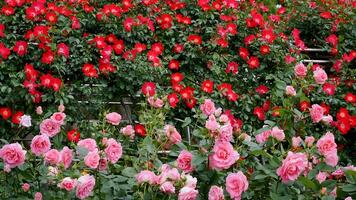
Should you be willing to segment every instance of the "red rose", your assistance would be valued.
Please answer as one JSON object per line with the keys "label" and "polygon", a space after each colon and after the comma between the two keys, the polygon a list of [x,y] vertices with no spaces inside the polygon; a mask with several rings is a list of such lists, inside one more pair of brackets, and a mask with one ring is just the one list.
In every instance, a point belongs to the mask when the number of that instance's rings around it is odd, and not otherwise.
{"label": "red rose", "polygon": [[75,129],[70,130],[72,131],[67,132],[67,137],[68,141],[75,142],[75,143],[79,141],[80,137],[80,132],[79,132]]}
{"label": "red rose", "polygon": [[145,137],[146,135],[146,133],[145,126],[140,124],[136,124],[134,127],[135,133],[142,137]]}

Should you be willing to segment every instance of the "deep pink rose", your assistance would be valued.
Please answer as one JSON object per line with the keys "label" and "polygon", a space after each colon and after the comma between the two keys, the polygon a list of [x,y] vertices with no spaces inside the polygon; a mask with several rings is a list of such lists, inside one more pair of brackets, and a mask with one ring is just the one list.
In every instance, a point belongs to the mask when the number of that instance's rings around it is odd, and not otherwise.
{"label": "deep pink rose", "polygon": [[239,158],[239,154],[234,150],[232,145],[228,142],[216,142],[213,149],[213,153],[209,156],[209,163],[211,168],[214,169],[221,170],[230,168],[230,166],[234,164]]}
{"label": "deep pink rose", "polygon": [[94,139],[90,138],[88,138],[78,141],[77,145],[80,147],[85,148],[89,151],[98,151],[96,141]]}
{"label": "deep pink rose", "polygon": [[70,164],[71,165],[73,158],[73,151],[66,146],[64,147],[63,148],[60,153],[61,161],[63,164],[65,169],[69,168]]}
{"label": "deep pink rose", "polygon": [[49,150],[49,151],[45,153],[45,162],[52,165],[57,165],[60,161],[60,152],[56,149],[53,149]]}
{"label": "deep pink rose", "polygon": [[200,110],[202,111],[204,115],[209,116],[213,114],[214,114],[215,110],[216,110],[215,105],[213,101],[209,99],[205,99],[204,102],[205,103],[200,105]]}
{"label": "deep pink rose", "polygon": [[121,158],[122,154],[122,148],[121,143],[117,142],[115,139],[111,138],[106,142],[106,146],[105,150],[104,150],[108,160],[113,164],[114,164]]}
{"label": "deep pink rose", "polygon": [[296,96],[296,92],[293,86],[286,86],[286,95],[295,96]]}
{"label": "deep pink rose", "polygon": [[208,194],[208,200],[224,200],[224,195],[223,190],[222,188],[215,185],[211,187]]}
{"label": "deep pink rose", "polygon": [[58,185],[59,188],[64,189],[67,191],[71,191],[76,187],[77,183],[77,179],[73,179],[69,177],[67,177],[63,179]]}
{"label": "deep pink rose", "polygon": [[169,194],[174,194],[175,192],[175,188],[173,184],[171,183],[173,182],[166,181],[168,182],[163,182],[165,183],[161,184],[160,189],[162,192]]}
{"label": "deep pink rose", "polygon": [[136,175],[136,180],[138,184],[144,183],[146,182],[150,184],[151,185],[153,185],[157,183],[158,182],[158,178],[154,173],[154,172],[146,170],[144,170],[142,171]]}
{"label": "deep pink rose", "polygon": [[273,127],[271,131],[271,136],[279,141],[283,141],[285,139],[285,135],[283,130],[277,127]]}
{"label": "deep pink rose", "polygon": [[107,122],[113,125],[119,125],[119,122],[120,124],[122,118],[121,115],[115,112],[111,112],[113,113],[108,113],[106,116],[106,118]]}
{"label": "deep pink rose", "polygon": [[320,122],[321,121],[323,117],[324,111],[323,107],[321,107],[321,106],[317,104],[313,104],[311,109],[310,110],[310,114],[313,122],[316,123]]}
{"label": "deep pink rose", "polygon": [[317,84],[321,84],[321,85],[325,83],[325,82],[328,78],[327,74],[326,73],[322,68],[318,67],[313,73],[313,75],[314,79]]}
{"label": "deep pink rose", "polygon": [[318,140],[316,145],[320,154],[325,156],[326,155],[332,153],[337,152],[337,144],[335,142],[334,135],[330,132],[328,132]]}
{"label": "deep pink rose", "polygon": [[76,194],[77,198],[82,199],[84,199],[90,196],[94,188],[95,184],[95,180],[94,176],[90,175],[86,174],[88,175],[81,176],[78,180],[77,183]]}
{"label": "deep pink rose", "polygon": [[100,157],[97,151],[91,151],[93,152],[89,152],[84,158],[84,161],[85,165],[89,167],[89,168],[96,169],[98,167],[99,163]]}
{"label": "deep pink rose", "polygon": [[40,127],[40,133],[48,136],[49,137],[53,137],[59,133],[60,131],[60,124],[58,122],[51,119],[45,119],[45,120],[41,122]]}
{"label": "deep pink rose", "polygon": [[51,149],[51,144],[48,136],[46,135],[37,135],[32,139],[31,146],[31,151],[37,156],[44,154]]}
{"label": "deep pink rose", "polygon": [[248,189],[249,185],[249,184],[245,175],[240,171],[236,173],[231,173],[227,176],[226,181],[226,189],[232,199],[241,199],[241,197],[242,193],[246,191]]}
{"label": "deep pink rose", "polygon": [[174,126],[170,125],[165,125],[164,129],[167,137],[169,141],[173,144],[177,144],[181,142],[181,136]]}
{"label": "deep pink rose", "polygon": [[51,117],[51,119],[61,125],[65,124],[64,123],[64,121],[66,117],[65,113],[61,112],[58,112],[54,113]]}
{"label": "deep pink rose", "polygon": [[26,151],[22,149],[22,146],[18,143],[14,143],[10,144],[7,144],[3,146],[0,150],[0,158],[2,158],[6,167],[10,169],[15,167],[20,166],[24,164],[25,160]]}
{"label": "deep pink rose", "polygon": [[196,199],[198,195],[198,191],[194,188],[188,187],[183,187],[179,192],[178,196],[178,200],[194,200]]}
{"label": "deep pink rose", "polygon": [[256,138],[256,140],[259,144],[264,143],[266,142],[271,135],[271,130],[266,130],[268,131],[265,131],[255,136]]}
{"label": "deep pink rose", "polygon": [[188,151],[185,150],[181,151],[177,159],[178,167],[178,168],[186,173],[191,173],[189,172],[193,171],[192,163],[193,154]]}
{"label": "deep pink rose", "polygon": [[307,74],[307,67],[302,63],[298,64],[297,64],[294,69],[294,73],[299,77],[305,77]]}
{"label": "deep pink rose", "polygon": [[25,182],[22,186],[22,188],[24,192],[28,192],[30,188],[30,184],[26,183]]}
{"label": "deep pink rose", "polygon": [[42,200],[42,193],[40,192],[36,192],[34,196],[34,200]]}
{"label": "deep pink rose", "polygon": [[307,155],[303,153],[294,153],[290,151],[289,151],[287,156],[283,161],[281,166],[277,169],[277,175],[281,177],[282,181],[282,182],[286,183],[289,181],[293,181],[297,179],[301,173],[303,173],[308,167],[308,162]]}

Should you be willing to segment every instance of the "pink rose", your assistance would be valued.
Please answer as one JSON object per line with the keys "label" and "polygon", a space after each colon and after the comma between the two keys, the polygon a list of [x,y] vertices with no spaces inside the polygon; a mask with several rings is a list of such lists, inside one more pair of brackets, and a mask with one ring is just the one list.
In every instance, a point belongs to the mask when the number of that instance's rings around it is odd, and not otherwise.
{"label": "pink rose", "polygon": [[95,184],[95,180],[94,176],[90,175],[87,174],[87,175],[82,176],[78,179],[77,183],[76,194],[77,198],[82,199],[84,199],[91,195],[92,191],[94,188]]}
{"label": "pink rose", "polygon": [[333,122],[333,117],[330,115],[326,115],[328,116],[323,116],[321,120],[323,122],[327,124],[331,124],[329,123]]}
{"label": "pink rose", "polygon": [[181,142],[181,136],[174,126],[170,125],[165,125],[164,130],[165,128],[166,135],[169,141],[173,144],[177,144]]}
{"label": "pink rose", "polygon": [[301,142],[302,142],[302,141],[301,137],[297,136],[299,137],[292,137],[292,146],[295,148],[299,147]]}
{"label": "pink rose", "polygon": [[239,154],[234,150],[232,145],[228,142],[216,142],[213,148],[213,154],[209,155],[209,163],[211,168],[214,169],[221,170],[230,168],[230,166],[234,164],[239,158]]}
{"label": "pink rose", "polygon": [[216,110],[215,105],[213,101],[209,99],[205,99],[204,102],[205,103],[200,105],[200,110],[202,111],[204,115],[209,116],[213,114],[214,114],[215,110]]}
{"label": "pink rose", "polygon": [[58,111],[60,112],[64,112],[65,110],[65,106],[62,104],[61,103],[58,107]]}
{"label": "pink rose", "polygon": [[198,195],[198,191],[193,188],[189,187],[184,187],[180,189],[178,196],[178,200],[194,200],[196,199]]}
{"label": "pink rose", "polygon": [[73,151],[66,146],[61,150],[60,155],[61,159],[60,159],[64,166],[64,169],[70,168],[68,167],[70,166],[73,159]]}
{"label": "pink rose", "polygon": [[105,171],[107,168],[107,159],[105,158],[101,158],[99,161],[99,171]]}
{"label": "pink rose", "polygon": [[218,135],[217,140],[223,142],[228,142],[232,141],[233,137],[233,128],[230,124],[226,124],[226,125],[221,126],[218,131],[219,131]]}
{"label": "pink rose", "polygon": [[85,148],[89,151],[98,151],[96,141],[94,139],[90,138],[88,138],[78,141],[77,145],[80,147]]}
{"label": "pink rose", "polygon": [[112,113],[108,113],[106,116],[106,118],[107,122],[113,125],[119,125],[119,122],[120,124],[122,118],[121,115],[115,112],[110,112]]}
{"label": "pink rose", "polygon": [[297,64],[294,69],[294,72],[296,76],[301,77],[305,77],[307,74],[307,67],[302,63],[298,64]]}
{"label": "pink rose", "polygon": [[122,128],[120,131],[122,134],[123,132],[123,135],[130,137],[132,139],[134,138],[135,134],[135,133],[134,129],[132,125],[127,125],[127,126]]}
{"label": "pink rose", "polygon": [[337,150],[337,144],[335,143],[334,136],[331,132],[328,132],[318,140],[316,145],[317,145],[318,150],[320,154],[325,156],[325,155],[336,152]]}
{"label": "pink rose", "polygon": [[54,113],[51,117],[51,119],[61,125],[65,124],[64,123],[65,117],[66,119],[66,114],[62,112],[58,112]]}
{"label": "pink rose", "polygon": [[214,185],[214,186],[211,187],[208,194],[208,200],[224,200],[224,196],[223,189],[220,187]]}
{"label": "pink rose", "polygon": [[77,184],[77,180],[75,179],[69,178],[71,177],[67,177],[63,179],[58,185],[59,188],[64,189],[67,191],[71,191],[75,188]]}
{"label": "pink rose", "polygon": [[308,136],[305,138],[305,142],[308,147],[311,147],[313,144],[315,140],[316,139],[312,136]]}
{"label": "pink rose", "polygon": [[344,170],[347,170],[356,171],[356,167],[352,165],[348,165],[350,166],[344,167]]}
{"label": "pink rose", "polygon": [[36,113],[39,115],[41,115],[43,112],[41,105],[40,107],[39,105],[36,109]]}
{"label": "pink rose", "polygon": [[159,98],[152,97],[148,97],[147,101],[148,101],[149,104],[153,107],[158,108],[162,108],[164,104],[163,100],[162,100]]}
{"label": "pink rose", "polygon": [[349,196],[344,199],[346,200],[353,200],[352,197]]}
{"label": "pink rose", "polygon": [[326,160],[324,160],[327,165],[334,167],[337,165],[339,159],[337,155],[337,154],[336,150],[335,152],[327,153],[329,154],[324,155],[325,159]]}
{"label": "pink rose", "polygon": [[279,127],[273,127],[271,131],[271,136],[278,140],[279,141],[283,141],[285,139],[285,135],[283,130],[278,128]]}
{"label": "pink rose", "polygon": [[60,131],[60,124],[55,121],[51,119],[45,119],[45,120],[41,122],[40,127],[40,133],[48,136],[49,137],[53,137],[59,133]]}
{"label": "pink rose", "polygon": [[308,167],[308,162],[307,155],[303,153],[294,153],[290,151],[289,150],[287,157],[283,160],[282,165],[277,170],[277,175],[281,177],[283,183],[287,183],[289,181],[293,181],[297,179],[301,173],[303,173]]}
{"label": "pink rose", "polygon": [[325,181],[328,175],[328,174],[324,172],[320,172],[316,175],[315,179],[316,177],[316,179],[320,184]]}
{"label": "pink rose", "polygon": [[136,175],[136,180],[138,183],[139,184],[147,182],[148,183],[151,185],[153,185],[157,183],[158,182],[158,178],[154,173],[154,172],[148,170],[144,170],[142,171]]}
{"label": "pink rose", "polygon": [[106,146],[105,150],[104,150],[108,160],[113,164],[114,164],[121,158],[122,154],[122,148],[121,143],[117,142],[115,139],[111,138],[106,142]]}
{"label": "pink rose", "polygon": [[25,160],[26,151],[22,149],[22,146],[18,143],[13,143],[11,144],[7,144],[3,146],[0,150],[0,159],[1,157],[3,161],[6,168],[9,168],[6,170],[11,170],[11,168],[16,168],[14,167],[20,166],[24,164]]}
{"label": "pink rose", "polygon": [[265,131],[255,136],[256,138],[256,140],[259,144],[264,143],[266,142],[271,135],[271,130],[266,130],[268,131]]}
{"label": "pink rose", "polygon": [[341,177],[345,176],[345,175],[344,171],[340,168],[339,168],[333,172],[332,175],[338,178],[342,178]]}
{"label": "pink rose", "polygon": [[22,186],[22,188],[24,192],[28,192],[30,188],[30,184],[26,183],[25,182]]}
{"label": "pink rose", "polygon": [[310,110],[310,114],[313,122],[316,123],[320,122],[322,120],[324,111],[323,107],[321,107],[321,106],[317,104],[313,104],[311,109]]}
{"label": "pink rose", "polygon": [[219,127],[219,125],[214,115],[210,115],[208,121],[207,119],[205,127],[209,130],[213,132],[217,130]]}
{"label": "pink rose", "polygon": [[20,125],[24,127],[31,127],[32,125],[31,120],[31,116],[28,115],[24,115],[20,117]]}
{"label": "pink rose", "polygon": [[42,200],[42,193],[40,192],[36,192],[34,196],[34,200]]}
{"label": "pink rose", "polygon": [[186,173],[189,173],[193,171],[192,163],[191,163],[193,156],[191,153],[185,150],[184,150],[182,151],[181,151],[177,159],[178,167],[178,168]]}
{"label": "pink rose", "polygon": [[60,161],[60,152],[56,149],[53,149],[49,150],[49,151],[45,153],[45,162],[52,165],[57,165]]}
{"label": "pink rose", "polygon": [[173,182],[166,181],[168,182],[163,182],[165,183],[161,184],[160,189],[162,192],[169,194],[174,194],[175,192],[175,188],[173,184],[171,183]]}
{"label": "pink rose", "polygon": [[321,84],[321,85],[325,83],[325,82],[328,78],[327,74],[326,73],[322,68],[318,67],[313,73],[313,75],[314,79],[317,84]]}
{"label": "pink rose", "polygon": [[293,86],[286,86],[286,95],[295,96],[296,96],[296,92]]}
{"label": "pink rose", "polygon": [[98,153],[99,152],[93,151],[91,152],[90,152],[84,157],[84,161],[85,165],[89,167],[89,168],[96,169],[98,167],[99,163],[100,157]]}
{"label": "pink rose", "polygon": [[231,173],[227,176],[226,181],[226,189],[232,199],[241,199],[241,197],[242,193],[246,191],[248,189],[249,185],[249,184],[245,175],[240,171],[236,173]]}
{"label": "pink rose", "polygon": [[193,177],[190,175],[184,175],[185,180],[186,178],[184,186],[185,187],[195,188],[197,183],[197,178]]}
{"label": "pink rose", "polygon": [[32,139],[31,146],[31,151],[37,156],[41,155],[45,153],[50,150],[51,146],[51,144],[48,136],[46,135],[37,135]]}

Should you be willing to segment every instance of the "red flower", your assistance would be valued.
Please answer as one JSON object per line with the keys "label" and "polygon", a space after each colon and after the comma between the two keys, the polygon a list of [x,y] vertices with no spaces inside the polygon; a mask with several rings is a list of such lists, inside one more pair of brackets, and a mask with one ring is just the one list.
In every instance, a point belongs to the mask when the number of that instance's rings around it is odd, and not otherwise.
{"label": "red flower", "polygon": [[58,18],[56,14],[57,13],[52,12],[48,12],[45,17],[48,22],[52,24],[55,24],[57,22]]}
{"label": "red flower", "polygon": [[276,38],[276,36],[273,31],[272,29],[266,29],[262,31],[261,36],[262,34],[262,39],[271,44],[273,43]]}
{"label": "red flower", "polygon": [[147,136],[146,135],[146,133],[145,126],[140,124],[136,124],[134,127],[135,133],[140,136],[143,137]]}
{"label": "red flower", "polygon": [[239,54],[242,59],[247,60],[247,59],[249,55],[248,49],[243,47],[240,47],[239,50]]}
{"label": "red flower", "polygon": [[29,64],[26,64],[24,68],[25,73],[27,81],[28,80],[35,81],[37,79],[39,72],[34,69],[33,65]]}
{"label": "red flower", "polygon": [[123,23],[124,25],[125,31],[130,32],[131,32],[132,26],[135,26],[136,24],[135,20],[132,18],[129,17],[125,19]]}
{"label": "red flower", "polygon": [[189,99],[193,97],[194,92],[194,88],[193,88],[189,86],[186,87],[180,91],[180,94],[183,99]]}
{"label": "red flower", "polygon": [[0,114],[4,120],[6,120],[11,117],[12,113],[11,109],[7,107],[3,107],[1,108],[0,109]]}
{"label": "red flower", "polygon": [[265,113],[266,112],[269,110],[271,103],[271,101],[270,100],[266,100],[263,104],[262,107]]}
{"label": "red flower", "polygon": [[50,88],[52,85],[53,76],[50,74],[45,74],[41,76],[40,79],[41,85],[45,87]]}
{"label": "red flower", "polygon": [[54,53],[52,51],[48,51],[42,54],[41,62],[45,64],[51,64],[54,60]]}
{"label": "red flower", "polygon": [[265,114],[263,110],[263,108],[259,107],[255,107],[253,113],[259,120],[264,121],[265,119]]}
{"label": "red flower", "polygon": [[172,83],[172,89],[177,92],[178,92],[182,91],[184,87],[183,86],[183,85],[176,83]]}
{"label": "red flower", "polygon": [[69,48],[66,44],[62,43],[61,43],[57,45],[57,54],[60,55],[64,56],[66,58],[70,57],[69,56]]}
{"label": "red flower", "polygon": [[168,68],[172,70],[178,70],[180,66],[180,64],[178,60],[172,59],[169,63]]}
{"label": "red flower", "polygon": [[17,53],[20,56],[22,56],[26,54],[27,53],[27,49],[28,43],[25,41],[17,41],[14,46],[13,49],[13,51]]}
{"label": "red flower", "polygon": [[234,62],[229,62],[226,69],[225,70],[226,73],[230,73],[230,72],[234,74],[237,74],[238,72],[238,63]]}
{"label": "red flower", "polygon": [[190,109],[191,109],[196,105],[197,101],[194,97],[192,98],[186,99],[185,102],[186,106]]}
{"label": "red flower", "polygon": [[5,32],[4,34],[5,26],[5,25],[0,23],[0,38],[3,37],[5,37]]}
{"label": "red flower", "polygon": [[250,69],[255,69],[259,68],[260,65],[259,60],[257,57],[253,56],[251,56],[247,62],[249,66]]}
{"label": "red flower", "polygon": [[116,54],[119,55],[123,53],[125,47],[124,45],[124,41],[122,40],[117,40],[112,46]]}
{"label": "red flower", "polygon": [[264,85],[259,85],[261,86],[258,86],[255,90],[258,94],[263,95],[269,92],[269,88],[268,87]]}
{"label": "red flower", "polygon": [[145,48],[147,48],[145,44],[140,43],[136,43],[134,49],[139,53],[140,53],[145,50],[147,49]]}
{"label": "red flower", "polygon": [[89,64],[84,64],[82,68],[82,70],[85,76],[90,77],[98,77],[98,73],[94,66],[95,65]]}
{"label": "red flower", "polygon": [[343,135],[347,134],[348,132],[351,128],[348,120],[346,119],[340,119],[342,120],[338,120],[337,123],[337,127],[338,129],[341,133]]}
{"label": "red flower", "polygon": [[51,86],[54,91],[59,91],[60,87],[61,87],[62,83],[61,79],[57,78],[52,78],[51,82]]}
{"label": "red flower", "polygon": [[228,100],[231,101],[236,101],[238,98],[238,94],[236,93],[232,90],[228,90],[227,95],[226,95]]}
{"label": "red flower", "polygon": [[210,80],[207,80],[203,81],[201,88],[202,90],[203,91],[207,93],[211,93],[213,92],[214,82]]}
{"label": "red flower", "polygon": [[152,44],[151,50],[157,54],[160,55],[163,53],[164,47],[162,43],[160,42],[158,43],[156,43]]}
{"label": "red flower", "polygon": [[330,95],[334,95],[336,88],[336,86],[330,83],[325,83],[323,86],[323,90],[325,94]]}
{"label": "red flower", "polygon": [[18,111],[12,115],[12,123],[16,124],[20,124],[20,119],[24,114],[24,112],[20,111]]}
{"label": "red flower", "polygon": [[9,55],[11,54],[10,49],[6,47],[3,43],[0,43],[0,55],[4,60],[8,59]]}
{"label": "red flower", "polygon": [[173,49],[174,52],[177,53],[182,53],[184,49],[184,46],[181,44],[175,44],[174,48]]}
{"label": "red flower", "polygon": [[244,42],[246,46],[247,46],[253,42],[254,39],[255,41],[255,35],[251,34],[252,35],[249,35],[244,38]]}
{"label": "red flower", "polygon": [[323,102],[319,105],[322,107],[323,107],[324,111],[324,115],[328,115],[330,112],[330,106],[326,104]]}
{"label": "red flower", "polygon": [[263,55],[268,55],[270,52],[270,47],[266,45],[262,45],[260,48],[260,53]]}
{"label": "red flower", "polygon": [[227,95],[228,91],[232,90],[232,85],[228,83],[221,83],[221,84],[217,86],[218,91],[220,92],[225,96]]}
{"label": "red flower", "polygon": [[275,107],[273,107],[272,110],[272,116],[275,117],[280,117],[280,110],[281,108],[277,106]]}
{"label": "red flower", "polygon": [[176,93],[172,93],[168,95],[167,98],[167,99],[169,103],[172,108],[175,108],[179,102],[179,99],[177,94]]}
{"label": "red flower", "polygon": [[299,103],[299,107],[302,112],[304,112],[308,110],[310,106],[310,102],[306,101],[303,101]]}
{"label": "red flower", "polygon": [[181,73],[178,72],[176,73],[171,74],[171,80],[172,84],[176,83],[180,83],[184,78],[184,75]]}
{"label": "red flower", "polygon": [[72,131],[67,132],[67,137],[68,141],[77,143],[79,141],[80,137],[80,132],[79,132],[75,129],[70,130]]}
{"label": "red flower", "polygon": [[351,116],[350,115],[347,109],[345,108],[340,108],[337,114],[336,113],[336,117],[338,121],[341,120],[349,120],[347,119]]}
{"label": "red flower", "polygon": [[333,46],[336,47],[338,43],[338,37],[334,34],[332,34],[326,38],[325,41],[329,43]]}
{"label": "red flower", "polygon": [[352,103],[356,103],[356,95],[350,92],[348,92],[345,96],[344,98],[346,102]]}
{"label": "red flower", "polygon": [[333,17],[331,13],[332,12],[323,12],[319,14],[321,15],[320,16],[325,19],[331,19]]}
{"label": "red flower", "polygon": [[202,43],[202,37],[198,35],[196,35],[192,34],[194,35],[189,35],[188,37],[188,41],[194,43],[192,44],[201,45]]}
{"label": "red flower", "polygon": [[155,83],[151,82],[145,82],[142,86],[142,90],[141,88],[142,93],[146,96],[154,96],[155,94],[156,87]]}

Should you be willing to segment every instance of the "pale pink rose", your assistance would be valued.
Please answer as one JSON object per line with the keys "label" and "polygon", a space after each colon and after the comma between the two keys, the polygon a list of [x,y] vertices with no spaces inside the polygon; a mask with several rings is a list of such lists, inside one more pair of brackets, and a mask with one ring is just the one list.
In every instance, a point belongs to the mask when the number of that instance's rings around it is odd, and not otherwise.
{"label": "pale pink rose", "polygon": [[24,192],[28,192],[30,188],[30,184],[26,183],[25,183],[21,186]]}
{"label": "pale pink rose", "polygon": [[230,124],[226,124],[226,125],[221,126],[218,131],[218,134],[217,141],[225,142],[229,142],[232,141],[233,137],[233,128]]}
{"label": "pale pink rose", "polygon": [[242,193],[246,191],[248,189],[249,185],[249,184],[245,175],[240,171],[236,172],[238,173],[231,173],[227,176],[226,181],[226,189],[232,199],[241,199],[241,197]]}
{"label": "pale pink rose", "polygon": [[219,121],[225,124],[226,123],[230,122],[229,118],[226,114],[222,114],[219,118]]}
{"label": "pale pink rose", "polygon": [[95,140],[91,138],[85,138],[87,139],[79,140],[77,144],[80,147],[85,148],[89,151],[98,151],[97,146],[97,144]]}
{"label": "pale pink rose", "polygon": [[66,114],[62,112],[57,112],[53,114],[50,119],[51,119],[61,125],[65,124],[64,123],[65,117],[66,119]]}
{"label": "pale pink rose", "polygon": [[184,187],[180,189],[178,196],[178,200],[196,200],[198,195],[198,191],[193,188],[189,187]]}
{"label": "pale pink rose", "polygon": [[172,181],[176,181],[180,179],[180,173],[179,173],[177,168],[173,168],[169,170],[167,174],[167,178],[171,180]]}
{"label": "pale pink rose", "polygon": [[11,169],[9,165],[4,165],[4,172],[9,173],[11,172]]}
{"label": "pale pink rose", "polygon": [[41,106],[38,106],[36,109],[36,113],[39,115],[43,114],[43,111]]}
{"label": "pale pink rose", "polygon": [[353,200],[352,197],[349,196],[344,199],[346,200]]}
{"label": "pale pink rose", "polygon": [[215,110],[214,114],[217,118],[218,117],[222,114],[222,108],[219,108]]}
{"label": "pale pink rose", "polygon": [[325,82],[328,78],[327,74],[326,73],[322,68],[318,67],[313,73],[313,75],[314,79],[317,84],[324,84]]}
{"label": "pale pink rose", "polygon": [[50,166],[48,167],[48,171],[47,175],[49,176],[53,176],[54,177],[58,175],[59,173],[59,171],[57,167]]}
{"label": "pale pink rose", "polygon": [[323,122],[327,124],[331,124],[329,123],[333,122],[333,117],[330,115],[326,115],[328,116],[323,116],[321,120]]}
{"label": "pale pink rose", "polygon": [[292,137],[292,146],[295,148],[299,147],[302,141],[301,137],[297,136],[299,137]]}
{"label": "pale pink rose", "polygon": [[90,168],[95,169],[98,167],[99,163],[100,157],[98,153],[99,152],[93,151],[91,152],[89,152],[84,158],[84,162],[86,166]]}
{"label": "pale pink rose", "polygon": [[163,100],[159,98],[152,97],[148,97],[148,98],[147,100],[149,104],[153,107],[158,108],[162,108],[164,104]]}
{"label": "pale pink rose", "polygon": [[108,160],[113,164],[114,164],[121,158],[122,154],[122,148],[121,143],[117,142],[115,139],[111,138],[106,142],[106,146],[105,150],[104,150]]}
{"label": "pale pink rose", "polygon": [[0,157],[3,160],[5,167],[9,168],[5,170],[7,170],[13,168],[23,165],[25,161],[26,151],[22,149],[22,146],[18,143],[14,143],[10,144],[7,144],[3,146],[0,150]]}
{"label": "pale pink rose", "polygon": [[347,170],[356,171],[356,167],[352,165],[344,167],[344,170]]}
{"label": "pale pink rose", "polygon": [[41,122],[40,127],[40,133],[48,136],[49,137],[53,137],[59,133],[60,131],[60,124],[55,121],[51,119],[45,119],[45,120]]}
{"label": "pale pink rose", "polygon": [[70,168],[68,167],[71,165],[73,158],[73,151],[66,146],[61,150],[60,155],[61,159],[60,159],[64,166],[64,169]]}
{"label": "pale pink rose", "polygon": [[30,127],[32,126],[31,121],[31,116],[27,115],[24,115],[20,117],[20,125],[24,127]]}
{"label": "pale pink rose", "polygon": [[307,67],[302,63],[298,64],[297,64],[294,69],[294,72],[296,76],[301,77],[305,77],[307,74]]}
{"label": "pale pink rose", "polygon": [[81,176],[78,180],[77,182],[76,193],[77,198],[82,199],[84,199],[90,196],[95,186],[95,180],[94,176],[90,175],[86,174],[88,175]]}
{"label": "pale pink rose", "polygon": [[184,187],[186,187],[195,188],[197,184],[197,178],[193,177],[190,175],[184,175],[185,181]]}
{"label": "pale pink rose", "polygon": [[251,140],[251,136],[246,133],[242,133],[239,137],[242,141],[250,142]]}
{"label": "pale pink rose", "polygon": [[324,160],[327,165],[334,167],[337,165],[339,159],[336,151],[334,152],[329,153],[325,155],[324,154],[325,159],[326,160]]}
{"label": "pale pink rose", "polygon": [[162,172],[167,172],[171,169],[170,165],[167,164],[163,164],[160,168],[159,170]]}
{"label": "pale pink rose", "polygon": [[302,153],[294,153],[290,151],[289,150],[287,157],[283,160],[282,165],[277,170],[277,175],[281,177],[283,183],[287,183],[289,181],[293,181],[297,179],[301,173],[303,173],[308,167],[308,159],[306,154]]}
{"label": "pale pink rose", "polygon": [[53,149],[49,150],[49,151],[45,153],[45,157],[44,159],[46,163],[53,165],[57,165],[60,161],[60,152],[56,149]]}
{"label": "pale pink rose", "polygon": [[266,130],[268,131],[265,131],[255,136],[256,138],[256,140],[259,144],[264,143],[266,142],[271,135],[272,130],[271,132],[271,130]]}
{"label": "pale pink rose", "polygon": [[69,177],[67,177],[63,179],[58,185],[59,188],[64,189],[67,191],[71,191],[76,187],[77,183],[77,179],[73,179]]}
{"label": "pale pink rose", "polygon": [[320,163],[320,159],[319,159],[314,155],[311,156],[312,160],[312,162],[315,166],[316,165]]}
{"label": "pale pink rose", "polygon": [[42,193],[40,192],[36,192],[34,196],[34,200],[42,200]]}
{"label": "pale pink rose", "polygon": [[211,187],[208,194],[208,200],[224,200],[224,195],[223,190],[222,188],[215,185]]}
{"label": "pale pink rose", "polygon": [[122,133],[123,133],[123,135],[130,137],[132,140],[135,136],[135,132],[134,129],[132,125],[128,125],[124,127],[119,131]]}
{"label": "pale pink rose", "polygon": [[339,168],[333,172],[332,175],[338,178],[340,178],[344,176],[345,175],[344,171],[340,168]]}
{"label": "pale pink rose", "polygon": [[312,136],[307,136],[305,139],[305,144],[309,147],[311,147],[313,144],[315,140],[316,139]]}
{"label": "pale pink rose", "polygon": [[165,183],[161,184],[160,189],[162,192],[169,194],[174,194],[175,192],[175,188],[172,182],[166,181],[168,182],[163,182]]}
{"label": "pale pink rose", "polygon": [[279,141],[283,141],[285,139],[285,135],[283,130],[277,127],[273,127],[271,131],[271,136],[273,137]]}
{"label": "pale pink rose", "polygon": [[192,163],[193,154],[188,151],[184,150],[182,151],[181,151],[177,159],[178,167],[178,168],[186,173],[189,173],[193,171]]}
{"label": "pale pink rose", "polygon": [[321,171],[316,175],[315,179],[316,177],[316,179],[320,184],[325,181],[328,175],[326,172],[321,172]]}
{"label": "pale pink rose", "polygon": [[286,95],[295,96],[296,96],[296,92],[293,86],[286,86]]}
{"label": "pale pink rose", "polygon": [[213,132],[217,130],[219,127],[219,125],[214,115],[210,115],[208,121],[207,119],[205,127],[209,130]]}
{"label": "pale pink rose", "polygon": [[60,112],[64,112],[65,110],[65,106],[62,104],[61,103],[58,107],[58,111]]}
{"label": "pale pink rose", "polygon": [[337,196],[337,187],[335,187],[330,193],[330,195],[336,198]]}
{"label": "pale pink rose", "polygon": [[324,110],[321,106],[317,104],[313,104],[311,109],[310,110],[310,114],[313,122],[316,123],[320,122],[322,120],[323,116]]}
{"label": "pale pink rose", "polygon": [[32,139],[31,146],[31,151],[37,156],[44,154],[51,149],[51,144],[48,136],[46,135],[37,135]]}
{"label": "pale pink rose", "polygon": [[105,171],[107,168],[107,159],[105,158],[101,158],[99,161],[99,171]]}
{"label": "pale pink rose", "polygon": [[177,144],[181,142],[181,136],[174,126],[170,125],[165,125],[164,129],[167,137],[169,141],[173,144]]}
{"label": "pale pink rose", "polygon": [[158,182],[158,178],[154,173],[154,172],[148,170],[144,170],[142,171],[136,175],[136,180],[138,184],[144,183],[146,182],[150,184],[150,185],[154,185]]}
{"label": "pale pink rose", "polygon": [[213,148],[213,153],[209,156],[209,160],[210,168],[220,170],[227,169],[231,167],[239,158],[239,154],[234,150],[232,145],[228,142],[216,142]]}
{"label": "pale pink rose", "polygon": [[328,132],[318,140],[316,145],[320,154],[325,156],[326,155],[332,153],[337,152],[337,144],[335,143],[334,136],[331,132]]}
{"label": "pale pink rose", "polygon": [[113,125],[119,125],[119,122],[120,124],[122,118],[121,115],[115,112],[110,112],[112,113],[108,113],[106,116],[106,118],[107,122]]}
{"label": "pale pink rose", "polygon": [[205,103],[200,105],[200,109],[203,113],[204,115],[209,116],[213,114],[214,114],[215,110],[216,110],[214,102],[210,99],[205,99],[204,102]]}

